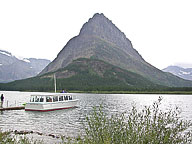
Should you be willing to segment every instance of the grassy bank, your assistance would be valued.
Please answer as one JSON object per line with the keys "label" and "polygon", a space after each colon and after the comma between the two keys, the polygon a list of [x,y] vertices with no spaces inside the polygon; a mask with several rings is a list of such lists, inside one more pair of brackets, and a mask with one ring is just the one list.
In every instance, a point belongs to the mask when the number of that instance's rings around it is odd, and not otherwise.
{"label": "grassy bank", "polygon": [[[89,91],[73,90],[67,90],[68,93],[83,93],[98,94],[174,94],[178,95],[176,94],[181,95],[192,95],[192,91],[106,91],[108,90],[104,91]],[[38,92],[40,91],[29,90],[25,90],[22,92]],[[61,90],[57,90],[57,93],[61,93],[63,91]],[[43,91],[46,92],[54,93],[54,91]]]}

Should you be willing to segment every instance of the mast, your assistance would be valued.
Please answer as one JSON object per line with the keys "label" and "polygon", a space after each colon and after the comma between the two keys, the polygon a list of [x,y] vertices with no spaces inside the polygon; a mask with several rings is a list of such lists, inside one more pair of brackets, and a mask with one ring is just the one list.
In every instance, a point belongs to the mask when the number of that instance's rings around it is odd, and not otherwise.
{"label": "mast", "polygon": [[55,92],[56,94],[56,77],[54,72],[54,80]]}

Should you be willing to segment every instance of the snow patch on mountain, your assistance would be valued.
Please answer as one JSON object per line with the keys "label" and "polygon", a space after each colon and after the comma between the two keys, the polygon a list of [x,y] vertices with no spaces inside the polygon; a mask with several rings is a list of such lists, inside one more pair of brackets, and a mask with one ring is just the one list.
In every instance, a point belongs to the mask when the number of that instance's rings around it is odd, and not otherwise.
{"label": "snow patch on mountain", "polygon": [[15,56],[16,58],[20,60],[25,62],[30,63],[30,60],[29,59],[18,56]]}
{"label": "snow patch on mountain", "polygon": [[31,61],[26,58],[25,58],[22,60],[28,63],[31,63],[29,62]]}
{"label": "snow patch on mountain", "polygon": [[179,74],[183,75],[181,74],[186,75],[190,75],[191,73],[192,72],[188,72],[180,70],[180,72]]}
{"label": "snow patch on mountain", "polygon": [[1,54],[11,57],[12,55],[11,54],[4,51],[0,51]]}
{"label": "snow patch on mountain", "polygon": [[167,68],[163,69],[164,72],[168,72],[173,74],[184,79],[188,80],[192,80],[192,68],[185,68],[177,66],[168,66]]}

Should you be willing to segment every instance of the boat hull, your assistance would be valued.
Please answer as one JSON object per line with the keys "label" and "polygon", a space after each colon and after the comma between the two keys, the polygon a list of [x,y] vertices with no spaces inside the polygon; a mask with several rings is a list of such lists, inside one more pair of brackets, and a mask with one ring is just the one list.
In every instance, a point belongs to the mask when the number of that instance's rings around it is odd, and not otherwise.
{"label": "boat hull", "polygon": [[72,108],[77,106],[78,99],[74,99],[76,100],[71,100],[59,102],[52,102],[48,103],[50,102],[42,103],[26,103],[25,107],[25,111],[43,111],[41,112],[52,111],[56,110],[67,109]]}

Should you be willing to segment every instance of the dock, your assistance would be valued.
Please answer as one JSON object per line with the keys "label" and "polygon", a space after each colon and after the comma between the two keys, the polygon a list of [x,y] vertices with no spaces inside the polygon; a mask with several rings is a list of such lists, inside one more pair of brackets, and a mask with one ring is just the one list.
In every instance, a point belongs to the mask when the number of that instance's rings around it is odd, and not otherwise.
{"label": "dock", "polygon": [[21,110],[26,108],[23,106],[19,106],[17,107],[10,107],[0,108],[0,111],[11,110]]}

